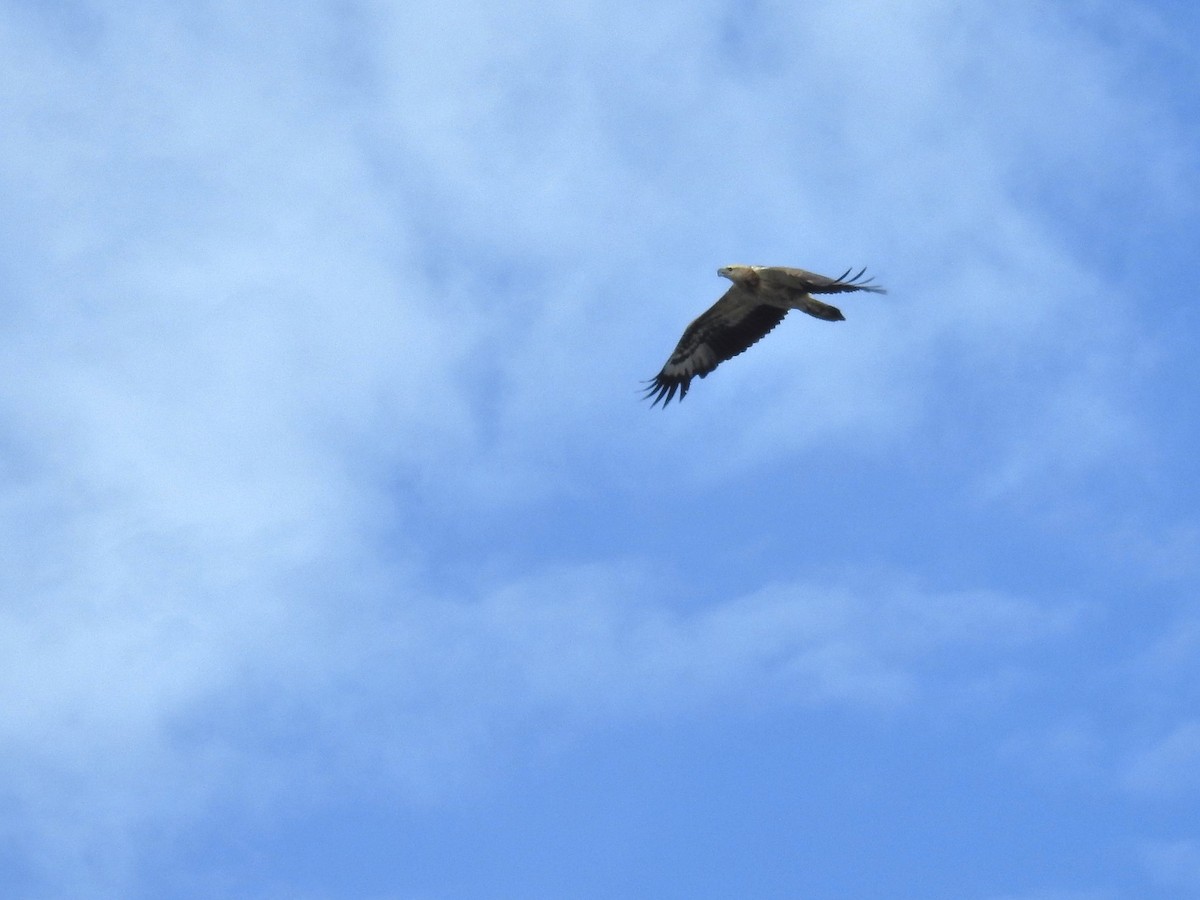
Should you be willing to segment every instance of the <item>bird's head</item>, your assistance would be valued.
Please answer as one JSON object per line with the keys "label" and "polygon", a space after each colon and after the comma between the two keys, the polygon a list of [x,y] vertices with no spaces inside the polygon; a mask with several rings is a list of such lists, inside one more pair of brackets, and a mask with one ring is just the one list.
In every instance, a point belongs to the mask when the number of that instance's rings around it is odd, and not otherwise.
{"label": "bird's head", "polygon": [[758,273],[752,266],[738,264],[721,267],[717,271],[718,275],[728,279],[735,284],[750,288],[757,286],[759,279]]}

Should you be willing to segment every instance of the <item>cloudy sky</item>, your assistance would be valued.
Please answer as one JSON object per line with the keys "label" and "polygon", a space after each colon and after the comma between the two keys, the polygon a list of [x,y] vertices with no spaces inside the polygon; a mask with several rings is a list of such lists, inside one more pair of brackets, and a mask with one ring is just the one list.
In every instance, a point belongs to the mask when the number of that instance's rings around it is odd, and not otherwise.
{"label": "cloudy sky", "polygon": [[[0,4],[0,229],[0,878],[14,897],[452,900],[456,898],[871,897],[971,900],[1130,900],[1200,896],[1200,323],[1193,267],[1200,238],[1200,12],[1181,0],[967,3],[954,0],[567,2],[7,2]],[[795,316],[664,412],[638,400],[688,322],[725,289],[716,267],[736,262],[798,266],[829,274],[866,265],[889,294],[845,296],[838,325]]]}

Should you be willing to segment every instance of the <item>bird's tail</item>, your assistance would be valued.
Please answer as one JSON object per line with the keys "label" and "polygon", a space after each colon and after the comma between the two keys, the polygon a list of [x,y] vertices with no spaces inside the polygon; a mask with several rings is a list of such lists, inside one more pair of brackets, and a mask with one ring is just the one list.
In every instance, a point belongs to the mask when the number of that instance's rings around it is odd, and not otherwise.
{"label": "bird's tail", "polygon": [[798,301],[797,308],[806,313],[817,318],[829,321],[839,321],[844,320],[844,316],[838,308],[815,299],[809,295],[805,295]]}

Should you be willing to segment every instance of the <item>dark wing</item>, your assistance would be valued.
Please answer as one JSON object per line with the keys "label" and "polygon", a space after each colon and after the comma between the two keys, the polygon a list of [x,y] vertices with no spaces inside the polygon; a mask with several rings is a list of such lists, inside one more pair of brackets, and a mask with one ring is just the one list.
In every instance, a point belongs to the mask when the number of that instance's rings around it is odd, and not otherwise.
{"label": "dark wing", "polygon": [[803,270],[783,267],[763,267],[757,271],[761,278],[770,284],[811,293],[839,293],[857,291],[867,291],[882,294],[887,292],[884,288],[873,285],[870,278],[864,278],[865,268],[852,275],[850,268],[837,278],[831,278]]}
{"label": "dark wing", "polygon": [[688,326],[674,351],[658,375],[649,382],[644,395],[654,400],[652,407],[662,401],[664,408],[678,392],[680,401],[686,396],[693,376],[703,378],[722,362],[743,352],[771,331],[786,316],[786,309],[758,304],[752,294],[735,285],[708,310]]}

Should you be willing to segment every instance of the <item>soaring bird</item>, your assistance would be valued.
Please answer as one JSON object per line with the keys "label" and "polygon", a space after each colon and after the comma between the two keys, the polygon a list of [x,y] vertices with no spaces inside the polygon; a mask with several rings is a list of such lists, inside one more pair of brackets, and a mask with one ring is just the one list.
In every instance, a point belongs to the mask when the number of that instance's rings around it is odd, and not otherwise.
{"label": "soaring bird", "polygon": [[680,402],[687,395],[693,376],[703,378],[721,363],[743,352],[771,331],[792,308],[827,321],[844,320],[841,310],[812,298],[811,293],[838,293],[865,291],[882,294],[887,292],[864,278],[865,268],[853,275],[849,269],[836,279],[794,268],[732,265],[717,269],[717,274],[730,280],[733,284],[722,297],[687,327],[675,349],[658,375],[649,381],[644,396],[653,399],[652,407],[662,402],[664,409],[678,392]]}

